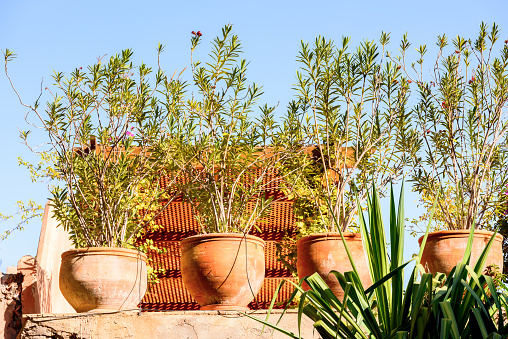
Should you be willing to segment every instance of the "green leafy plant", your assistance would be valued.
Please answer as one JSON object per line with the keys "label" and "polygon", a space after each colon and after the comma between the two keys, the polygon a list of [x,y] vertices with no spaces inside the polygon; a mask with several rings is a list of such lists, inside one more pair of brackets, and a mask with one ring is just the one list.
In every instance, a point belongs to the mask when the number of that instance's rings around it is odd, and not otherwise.
{"label": "green leafy plant", "polygon": [[4,241],[12,232],[19,230],[24,230],[25,225],[31,220],[35,218],[42,219],[44,208],[32,200],[27,201],[29,202],[17,201],[16,204],[18,211],[14,214],[10,214],[8,215],[0,213],[0,223],[12,224],[14,221],[14,227],[10,226],[2,233],[0,235],[0,243]]}
{"label": "green leafy plant", "polygon": [[[416,263],[407,285],[403,286],[403,276],[404,268],[409,262],[402,261],[404,230],[403,195],[401,195],[397,212],[392,194],[390,205],[390,243],[386,244],[379,200],[375,189],[371,201],[368,197],[368,219],[360,218],[360,225],[366,244],[366,253],[368,258],[373,285],[365,290],[355,270],[344,274],[335,271],[329,272],[336,276],[345,291],[344,302],[340,302],[317,273],[303,279],[311,288],[306,291],[299,285],[293,284],[297,292],[301,293],[298,309],[298,327],[300,333],[302,316],[307,316],[314,322],[314,326],[322,338],[455,338],[506,338],[508,334],[508,327],[505,323],[506,309],[508,305],[508,294],[502,285],[497,285],[490,275],[481,275],[481,271],[490,250],[496,234],[493,235],[474,266],[469,266],[474,232],[474,228],[471,229],[463,261],[455,267],[448,277],[441,273],[434,275],[427,273],[419,262],[424,248],[431,221],[429,222],[419,254],[415,257]],[[268,318],[263,320],[250,317],[293,338],[300,338],[300,334],[295,334],[268,322]],[[422,273],[421,278],[417,281],[418,270]],[[433,210],[438,206],[436,198]],[[501,293],[496,287],[504,289]]]}
{"label": "green leafy plant", "polygon": [[302,42],[297,60],[301,66],[297,73],[296,99],[290,103],[284,121],[284,142],[292,147],[294,154],[283,169],[289,172],[286,181],[288,197],[292,199],[298,232],[296,238],[288,237],[278,247],[278,258],[292,271],[296,265],[295,244],[300,237],[314,233],[346,231],[359,232],[359,227],[354,221],[359,209],[356,197],[364,204],[368,192],[374,183],[383,195],[388,184],[401,178],[415,150],[417,136],[411,128],[407,103],[410,92],[409,82],[403,76],[400,68],[386,57],[386,49],[390,39],[388,34],[383,32],[378,44],[373,41],[364,41],[355,50],[351,47],[349,38],[343,38],[340,46],[331,41],[319,36],[312,45]]}
{"label": "green leafy plant", "polygon": [[416,169],[411,178],[414,183],[413,189],[421,194],[423,206],[429,208],[436,195],[440,193],[434,226],[434,229],[468,229],[474,226],[478,228],[492,228],[498,216],[496,211],[508,181],[506,174],[508,159],[506,150],[508,122],[506,115],[506,105],[508,101],[508,46],[505,42],[497,55],[494,48],[500,37],[499,27],[494,23],[490,31],[488,26],[482,22],[477,39],[468,39],[458,36],[452,40],[450,49],[448,38],[444,35],[438,37],[436,44],[439,48],[429,81],[423,65],[427,47],[423,45],[416,49],[420,55],[418,60],[410,66],[405,64],[404,49],[401,56],[397,61],[404,72],[418,87],[419,100],[413,111],[412,118],[419,135],[418,151],[413,158],[413,164]]}
{"label": "green leafy plant", "polygon": [[506,323],[506,312],[508,305],[508,294],[504,286],[500,292],[496,287],[496,283],[491,276],[481,274],[481,270],[485,262],[486,256],[493,242],[494,235],[473,268],[468,265],[470,257],[470,246],[473,240],[471,235],[471,242],[468,247],[463,262],[457,265],[447,278],[442,273],[435,276],[437,288],[429,305],[433,321],[429,323],[427,330],[429,337],[452,338],[508,338],[508,327]]}
{"label": "green leafy plant", "polygon": [[[110,246],[115,247],[133,247],[136,241],[146,228],[154,226],[154,217],[178,195],[171,181],[175,178],[172,158],[175,151],[172,138],[177,138],[184,124],[178,117],[176,104],[184,90],[183,82],[166,76],[159,66],[156,73],[154,87],[149,77],[153,70],[144,64],[136,67],[131,63],[132,51],[126,50],[103,63],[101,59],[84,70],[80,67],[74,70],[68,78],[63,72],[55,72],[53,76],[54,85],[45,89],[50,98],[43,110],[40,106],[41,95],[33,105],[25,104],[16,90],[7,71],[7,65],[16,55],[7,49],[4,53],[5,59],[5,72],[22,105],[30,110],[25,119],[29,124],[43,131],[48,137],[45,150],[32,148],[28,142],[29,131],[23,131],[19,134],[25,143],[32,151],[51,158],[49,167],[42,168],[27,164],[31,171],[56,179],[61,183],[50,187],[54,209],[54,216],[69,233],[76,247]],[[170,178],[165,186],[161,186],[161,177]],[[37,124],[30,122],[31,114],[35,116]],[[166,202],[164,206],[160,204],[162,200]]]}
{"label": "green leafy plant", "polygon": [[[434,283],[431,274],[424,273],[420,281],[416,282],[417,268],[413,269],[408,284],[404,286],[404,269],[408,262],[403,261],[404,233],[404,216],[403,193],[401,192],[397,209],[392,189],[390,203],[390,235],[387,243],[382,219],[380,201],[377,191],[374,187],[372,196],[368,197],[367,220],[360,214],[360,228],[364,241],[373,285],[365,290],[354,267],[354,258],[350,258],[354,270],[343,274],[335,271],[329,272],[337,277],[345,293],[343,302],[339,301],[318,273],[302,279],[311,287],[306,291],[299,285],[294,284],[296,291],[301,293],[298,309],[298,325],[300,330],[302,314],[314,321],[314,326],[323,338],[414,338],[418,332],[429,320],[425,306],[429,301],[430,294]],[[294,338],[300,337],[263,320],[255,319]],[[417,266],[422,253],[422,249],[416,258]]]}
{"label": "green leafy plant", "polygon": [[389,34],[383,33],[380,40],[380,46],[373,41],[364,41],[354,51],[349,45],[349,38],[343,38],[341,46],[336,46],[333,41],[318,36],[312,46],[303,42],[297,60],[301,66],[297,74],[297,99],[290,104],[284,121],[290,143],[309,147],[307,152],[300,152],[289,168],[302,168],[289,177],[292,196],[295,200],[296,216],[302,228],[324,231],[347,231],[358,212],[357,195],[362,203],[373,183],[382,191],[388,183],[401,177],[404,166],[408,163],[416,135],[410,128],[409,119],[410,112],[406,109],[409,92],[409,85],[398,67],[385,57],[385,48],[389,42]]}
{"label": "green leafy plant", "polygon": [[[254,83],[247,83],[247,62],[239,57],[242,50],[239,38],[232,33],[232,25],[222,28],[222,34],[213,40],[209,61],[205,63],[198,61],[192,63],[193,84],[197,91],[190,98],[181,102],[181,110],[190,127],[178,142],[179,157],[177,163],[185,179],[180,183],[186,198],[192,205],[203,233],[247,233],[255,226],[257,221],[269,212],[273,198],[265,195],[266,189],[274,189],[278,184],[277,164],[285,160],[285,151],[277,140],[278,127],[273,116],[274,107],[260,106],[259,118],[254,120],[250,117],[261,94],[261,88]],[[202,34],[195,33],[192,38],[192,56],[201,40]]]}

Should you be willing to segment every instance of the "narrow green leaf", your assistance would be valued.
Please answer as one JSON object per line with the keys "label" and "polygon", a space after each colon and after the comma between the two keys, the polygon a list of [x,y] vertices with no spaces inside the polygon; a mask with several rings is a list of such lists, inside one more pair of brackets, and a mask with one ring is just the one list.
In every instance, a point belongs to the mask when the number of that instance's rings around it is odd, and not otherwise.
{"label": "narrow green leaf", "polygon": [[478,327],[479,327],[481,334],[484,339],[487,338],[488,334],[488,332],[483,320],[480,310],[478,308],[474,308],[472,311],[476,319]]}
{"label": "narrow green leaf", "polygon": [[439,191],[436,195],[430,214],[429,221],[426,229],[425,234],[420,245],[420,249],[417,258],[416,265],[420,264],[421,259],[426,243],[431,224],[436,208],[439,196]]}
{"label": "narrow green leaf", "polygon": [[452,320],[448,319],[443,319],[441,320],[440,339],[445,339],[449,338],[452,324]]}
{"label": "narrow green leaf", "polygon": [[452,324],[451,325],[451,333],[453,338],[456,339],[460,339],[460,335],[457,323],[454,314],[452,307],[450,303],[451,302],[440,302],[439,304],[444,314],[445,318],[451,320]]}
{"label": "narrow green leaf", "polygon": [[293,333],[283,329],[264,320],[257,318],[246,313],[241,313],[244,315],[256,321],[263,323],[264,325],[274,329],[282,333],[291,338],[298,339],[300,339],[301,338]]}

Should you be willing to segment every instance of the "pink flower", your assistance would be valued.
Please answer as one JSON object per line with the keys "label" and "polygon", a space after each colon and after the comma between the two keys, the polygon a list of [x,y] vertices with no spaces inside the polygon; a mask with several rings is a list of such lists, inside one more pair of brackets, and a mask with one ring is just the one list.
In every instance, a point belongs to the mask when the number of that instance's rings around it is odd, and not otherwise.
{"label": "pink flower", "polygon": [[132,137],[135,135],[129,131],[127,131],[126,134],[127,137]]}

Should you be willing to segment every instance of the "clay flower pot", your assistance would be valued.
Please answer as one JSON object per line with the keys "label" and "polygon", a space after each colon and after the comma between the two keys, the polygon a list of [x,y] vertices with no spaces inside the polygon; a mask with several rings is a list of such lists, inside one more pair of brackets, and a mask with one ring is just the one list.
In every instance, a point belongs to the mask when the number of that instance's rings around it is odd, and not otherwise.
{"label": "clay flower pot", "polygon": [[[470,230],[447,230],[429,233],[425,247],[422,254],[421,263],[430,273],[435,273],[439,272],[448,275],[455,266],[462,261],[467,244]],[[482,230],[475,230],[474,233],[470,264],[474,265],[493,234],[493,232]],[[489,265],[494,264],[498,266],[502,273],[503,267],[503,254],[502,247],[503,235],[497,234],[487,258],[485,267]],[[419,240],[420,246],[423,239],[423,235]]]}
{"label": "clay flower pot", "polygon": [[249,235],[245,236],[241,234],[220,233],[218,234],[207,234],[188,237],[181,242],[181,271],[184,285],[192,296],[201,306],[201,310],[236,310],[241,309],[246,310],[249,302],[253,300],[261,287],[265,276],[265,242],[260,238]]}
{"label": "clay flower pot", "polygon": [[[316,272],[323,278],[336,296],[342,301],[344,293],[338,281],[334,275],[328,272],[334,270],[342,273],[353,270],[348,256],[341,239],[340,232],[332,233],[319,233],[303,237],[297,241],[297,268],[299,280]],[[362,241],[361,234],[357,233],[343,233],[344,238],[350,251],[364,288],[368,288],[372,284],[363,246]],[[308,285],[304,284],[303,288],[308,289]]]}
{"label": "clay flower pot", "polygon": [[67,251],[61,254],[62,259],[59,278],[60,290],[67,301],[78,313],[87,312],[117,311],[123,309],[135,309],[146,292],[147,280],[146,255],[135,250],[120,248],[101,247],[91,248],[82,248]]}

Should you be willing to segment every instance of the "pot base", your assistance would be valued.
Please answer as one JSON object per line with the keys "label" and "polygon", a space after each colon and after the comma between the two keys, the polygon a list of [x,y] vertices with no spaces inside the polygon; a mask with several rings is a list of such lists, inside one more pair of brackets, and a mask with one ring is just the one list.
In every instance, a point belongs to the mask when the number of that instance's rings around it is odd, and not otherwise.
{"label": "pot base", "polygon": [[232,311],[250,311],[249,307],[239,306],[230,305],[218,304],[209,304],[211,305],[207,305],[200,307],[200,310],[213,310]]}

